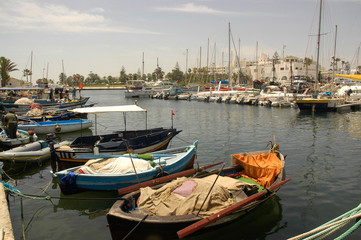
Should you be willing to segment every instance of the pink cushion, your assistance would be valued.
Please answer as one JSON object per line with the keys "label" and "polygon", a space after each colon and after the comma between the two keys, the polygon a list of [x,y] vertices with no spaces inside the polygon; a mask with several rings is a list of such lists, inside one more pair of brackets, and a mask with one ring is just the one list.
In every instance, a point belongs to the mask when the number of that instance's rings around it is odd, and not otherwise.
{"label": "pink cushion", "polygon": [[191,195],[195,188],[197,184],[195,182],[191,180],[186,180],[188,181],[183,182],[183,184],[174,190],[173,193],[177,194],[184,197],[189,197],[187,196]]}

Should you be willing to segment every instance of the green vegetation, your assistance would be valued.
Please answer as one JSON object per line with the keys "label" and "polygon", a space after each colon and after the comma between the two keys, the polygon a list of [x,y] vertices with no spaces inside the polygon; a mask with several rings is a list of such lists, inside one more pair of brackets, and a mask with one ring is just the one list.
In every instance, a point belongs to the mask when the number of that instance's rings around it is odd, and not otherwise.
{"label": "green vegetation", "polygon": [[[104,76],[102,77],[91,71],[86,77],[79,74],[75,74],[68,76],[64,73],[60,73],[57,80],[42,78],[36,80],[36,83],[58,83],[62,85],[75,86],[79,86],[81,85],[91,87],[121,87],[125,86],[127,80],[138,80],[142,79],[148,81],[155,81],[165,78],[172,82],[176,82],[180,85],[186,85],[193,83],[207,84],[212,81],[218,81],[228,79],[228,74],[223,74],[215,73],[205,67],[201,68],[189,68],[185,73],[181,71],[178,62],[177,62],[173,70],[166,74],[159,65],[152,73],[142,74],[139,69],[137,73],[127,73],[125,67],[122,65],[119,76]],[[4,57],[1,57],[1,80],[2,86],[5,86],[8,82],[10,78],[10,72],[18,70],[16,67],[17,65]],[[242,82],[250,80],[249,76],[240,74],[232,74],[232,78],[235,82],[239,78],[239,75],[242,75]],[[28,69],[24,69],[23,74],[28,82],[28,77],[34,74]]]}
{"label": "green vegetation", "polygon": [[1,87],[6,85],[10,79],[10,72],[19,70],[15,67],[18,66],[10,60],[4,57],[0,57],[0,69],[1,83]]}

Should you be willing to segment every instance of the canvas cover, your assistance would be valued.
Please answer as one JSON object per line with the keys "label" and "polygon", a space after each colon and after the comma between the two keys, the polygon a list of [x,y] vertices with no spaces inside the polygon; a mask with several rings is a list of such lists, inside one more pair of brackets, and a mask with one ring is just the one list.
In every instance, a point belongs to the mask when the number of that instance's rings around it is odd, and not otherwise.
{"label": "canvas cover", "polygon": [[21,98],[17,100],[13,103],[18,104],[20,104],[29,105],[35,102],[31,99],[27,98]]}
{"label": "canvas cover", "polygon": [[[143,171],[153,168],[152,167],[149,162],[145,160],[127,157],[120,157],[116,158],[109,158],[90,160],[84,165],[78,169],[77,173],[92,174],[118,174],[135,173],[134,168],[135,167],[137,173]],[[133,165],[132,163],[133,160]]]}
{"label": "canvas cover", "polygon": [[267,154],[264,153],[256,155],[250,155],[236,154],[232,155],[232,161],[239,165],[241,165],[244,169],[242,176],[251,178],[264,187],[270,187],[274,181],[277,175],[281,172],[282,166],[282,162],[275,153],[269,153]]}
{"label": "canvas cover", "polygon": [[[191,213],[197,214],[217,176],[218,175],[212,175],[205,178],[188,178],[184,177],[176,179],[160,188],[155,190],[149,187],[139,189],[141,192],[138,204],[139,209],[144,210],[149,213],[158,216],[184,215],[193,214]],[[228,190],[240,190],[246,187],[253,187],[255,186],[232,178],[219,176],[212,190],[202,208],[199,214],[201,215],[208,216],[218,212],[223,209],[230,206],[234,203],[234,199]]]}

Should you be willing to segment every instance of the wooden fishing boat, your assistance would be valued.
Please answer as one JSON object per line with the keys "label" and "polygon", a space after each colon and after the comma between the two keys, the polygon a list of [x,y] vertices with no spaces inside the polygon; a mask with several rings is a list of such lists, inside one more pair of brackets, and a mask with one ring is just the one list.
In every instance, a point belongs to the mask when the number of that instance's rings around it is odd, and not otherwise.
{"label": "wooden fishing boat", "polygon": [[38,134],[57,133],[64,133],[77,131],[91,127],[93,123],[91,120],[85,119],[73,119],[71,120],[53,121],[37,122],[29,120],[30,121],[24,121],[24,119],[20,120],[19,123],[18,128],[24,130],[29,131],[33,131]]}
{"label": "wooden fishing boat", "polygon": [[75,167],[53,173],[53,176],[60,179],[60,185],[61,189],[64,194],[73,193],[82,190],[115,190],[142,182],[147,181],[166,174],[172,174],[193,167],[194,160],[196,156],[198,141],[195,141],[192,145],[155,152],[146,156],[152,156],[152,161],[144,160],[140,155],[128,155],[116,156],[116,158],[103,158],[89,161],[84,165]]}
{"label": "wooden fishing boat", "polygon": [[25,115],[18,116],[18,119],[30,120],[38,122],[51,121],[57,121],[73,119],[78,118],[86,118],[87,116],[87,114],[80,114],[82,115],[73,112],[65,111],[48,111],[40,115],[29,115],[23,114]]}
{"label": "wooden fishing boat", "polygon": [[122,196],[122,200],[117,200],[106,216],[113,239],[121,239],[125,236],[145,239],[150,236],[156,239],[175,239],[182,238],[204,227],[212,227],[227,223],[239,218],[275,195],[280,186],[289,180],[285,180],[284,161],[283,155],[278,152],[259,151],[232,155],[231,167],[217,172],[223,172],[219,175],[207,175],[201,178],[179,178],[165,185],[160,185],[142,188]]}
{"label": "wooden fishing boat", "polygon": [[[42,107],[47,108],[53,107],[60,108],[78,107],[86,104],[90,97],[83,97],[81,98],[76,100],[72,100],[65,102],[55,100],[43,99],[33,99],[34,103],[38,103],[42,105]],[[11,100],[3,100],[1,102],[6,109],[29,109],[30,104],[16,104],[15,101]]]}
{"label": "wooden fishing boat", "polygon": [[17,133],[18,131],[17,138],[12,138],[8,137],[4,129],[0,134],[0,143],[3,147],[10,148],[25,144],[35,141],[38,139],[37,135],[32,131],[28,131],[19,129],[18,128]]}
{"label": "wooden fishing boat", "polygon": [[91,136],[79,137],[72,142],[69,146],[64,146],[56,150],[56,153],[59,161],[66,162],[85,163],[88,159],[76,159],[75,157],[79,155],[103,154],[104,155],[117,155],[127,153],[130,148],[135,153],[144,153],[166,149],[172,138],[181,132],[172,127],[170,128],[157,128],[147,129],[147,116],[145,121],[146,125],[144,130],[126,130],[126,119],[124,116],[124,122],[125,130],[103,135],[98,135],[96,131],[96,114],[107,113],[122,113],[125,117],[127,113],[140,112],[148,113],[146,110],[136,105],[126,105],[122,106],[109,106],[99,107],[79,108],[71,110],[70,111],[82,114],[82,113],[95,114],[95,135]]}
{"label": "wooden fishing boat", "polygon": [[171,128],[166,129],[164,128],[153,128],[153,129],[126,131],[118,131],[112,134],[89,136],[84,136],[76,138],[70,145],[65,145],[55,150],[59,161],[70,162],[85,163],[88,159],[84,158],[80,159],[75,157],[82,155],[102,154],[103,155],[118,155],[127,153],[129,147],[134,153],[146,153],[168,148],[169,143],[174,136],[175,136],[182,131]]}
{"label": "wooden fishing boat", "polygon": [[[9,161],[9,162],[22,163],[26,162],[27,163],[37,163],[42,162],[48,159],[50,159],[51,153],[51,149],[49,146],[49,141],[41,140],[19,146],[6,151],[0,152],[0,161],[6,162]],[[68,144],[67,140],[53,145],[55,149],[63,145]]]}

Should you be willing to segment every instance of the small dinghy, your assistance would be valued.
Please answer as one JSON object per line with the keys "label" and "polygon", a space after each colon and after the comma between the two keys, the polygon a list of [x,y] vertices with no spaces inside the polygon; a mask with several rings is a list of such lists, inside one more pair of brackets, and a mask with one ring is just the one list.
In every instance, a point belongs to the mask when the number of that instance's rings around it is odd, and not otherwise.
{"label": "small dinghy", "polygon": [[[6,151],[0,152],[0,161],[6,162],[7,161],[19,163],[25,163],[34,162],[36,163],[44,161],[50,158],[51,154],[51,149],[49,146],[49,140],[47,141],[43,140],[39,140],[39,141],[34,142],[23,145]],[[59,147],[69,143],[68,141],[64,141],[57,144],[53,144],[55,149]]]}

